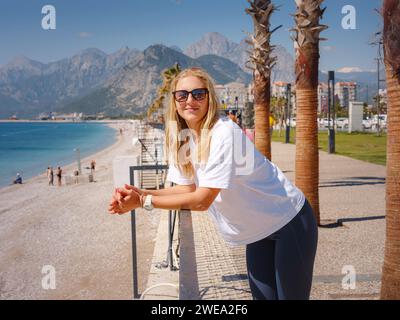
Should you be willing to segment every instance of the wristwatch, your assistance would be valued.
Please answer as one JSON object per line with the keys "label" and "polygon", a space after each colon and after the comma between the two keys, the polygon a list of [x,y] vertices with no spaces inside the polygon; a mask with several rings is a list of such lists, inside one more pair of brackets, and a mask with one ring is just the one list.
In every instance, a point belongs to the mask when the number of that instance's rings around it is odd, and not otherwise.
{"label": "wristwatch", "polygon": [[143,208],[149,211],[150,211],[154,208],[152,202],[152,195],[147,195],[145,198],[144,205],[143,203]]}

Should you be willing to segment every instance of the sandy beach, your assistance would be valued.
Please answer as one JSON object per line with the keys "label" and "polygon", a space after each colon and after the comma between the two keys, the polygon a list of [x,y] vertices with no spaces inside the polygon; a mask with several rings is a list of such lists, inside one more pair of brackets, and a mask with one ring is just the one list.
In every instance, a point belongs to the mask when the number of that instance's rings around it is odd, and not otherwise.
{"label": "sandy beach", "polygon": [[[120,216],[108,214],[107,209],[114,188],[112,162],[116,156],[132,155],[134,151],[131,143],[134,132],[130,131],[128,121],[116,121],[108,125],[116,129],[117,142],[111,146],[82,160],[82,168],[88,167],[91,160],[95,158],[96,168],[93,182],[56,186],[48,186],[46,173],[24,181],[24,185],[12,185],[0,189],[0,299],[132,299],[132,267],[130,214]],[[137,230],[139,287],[144,288],[150,267],[159,218],[157,213],[152,215],[139,211],[137,215]],[[56,289],[44,289],[41,282],[48,274],[44,266],[52,266],[55,271]],[[63,174],[70,175],[77,168],[75,163],[63,167]],[[129,128],[120,136],[119,128]]]}

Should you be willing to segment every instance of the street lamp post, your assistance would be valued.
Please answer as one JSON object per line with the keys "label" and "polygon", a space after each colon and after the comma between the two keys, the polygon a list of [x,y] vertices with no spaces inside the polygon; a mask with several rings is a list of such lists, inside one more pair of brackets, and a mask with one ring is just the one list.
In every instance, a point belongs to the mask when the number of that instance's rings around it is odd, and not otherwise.
{"label": "street lamp post", "polygon": [[381,52],[382,40],[380,40],[378,44],[378,57],[376,58],[377,64],[377,100],[377,135],[380,136],[381,129],[380,126],[380,84],[381,82],[385,82],[385,80],[380,78],[380,62],[382,58]]}
{"label": "street lamp post", "polygon": [[[328,74],[328,129],[329,153],[335,153],[335,99],[335,80],[334,71],[329,71]],[[330,124],[331,122],[331,110],[332,112],[332,128]]]}
{"label": "street lamp post", "polygon": [[287,84],[287,102],[286,121],[286,133],[285,142],[286,144],[290,143],[290,133],[291,125],[290,120],[291,114],[290,116],[291,104],[291,84]]}
{"label": "street lamp post", "polygon": [[82,172],[81,167],[80,151],[79,148],[75,148],[74,151],[76,152],[77,160],[78,170],[80,176]]}
{"label": "street lamp post", "polygon": [[[377,60],[377,79],[378,77],[377,86],[377,124],[377,134],[379,137],[380,133],[380,117],[379,119],[380,113],[380,92],[379,94],[380,86],[380,59],[379,57],[375,60]],[[380,47],[380,44],[379,45]]]}

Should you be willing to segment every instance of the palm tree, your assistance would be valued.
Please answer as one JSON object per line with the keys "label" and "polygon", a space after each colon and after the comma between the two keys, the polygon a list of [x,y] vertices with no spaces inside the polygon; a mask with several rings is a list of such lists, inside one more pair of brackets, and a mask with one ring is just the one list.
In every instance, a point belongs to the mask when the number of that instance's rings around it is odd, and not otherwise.
{"label": "palm tree", "polygon": [[384,261],[382,275],[381,299],[400,299],[400,0],[384,0],[382,12],[384,22],[383,35],[384,57],[386,72],[386,79],[388,91],[388,119],[387,142],[387,159],[386,198],[386,237]]}
{"label": "palm tree", "polygon": [[254,90],[254,104],[255,136],[255,147],[271,161],[271,143],[269,119],[270,113],[270,100],[271,70],[276,61],[276,57],[271,56],[274,46],[270,46],[270,39],[273,32],[277,30],[280,26],[270,32],[270,16],[277,8],[268,0],[248,0],[251,7],[246,9],[247,13],[252,16],[254,27],[254,34],[249,34],[250,40],[245,41],[253,47],[253,51],[248,53],[250,54],[249,61],[251,66],[247,67],[253,70]]}
{"label": "palm tree", "polygon": [[163,81],[161,85],[158,90],[158,94],[151,106],[148,108],[147,113],[147,117],[149,118],[156,112],[163,108],[166,95],[169,93],[172,80],[178,75],[181,70],[179,64],[177,63],[172,67],[163,71],[162,74]]}
{"label": "palm tree", "polygon": [[297,10],[294,16],[296,25],[293,30],[295,33],[293,37],[296,51],[296,62],[295,66],[296,78],[296,104],[297,108],[296,125],[296,159],[295,170],[296,174],[295,183],[303,192],[309,201],[313,209],[319,225],[320,224],[319,203],[319,166],[317,112],[318,106],[318,84],[319,48],[320,34],[327,26],[319,24],[325,10],[319,7],[324,0],[295,0],[297,6]]}

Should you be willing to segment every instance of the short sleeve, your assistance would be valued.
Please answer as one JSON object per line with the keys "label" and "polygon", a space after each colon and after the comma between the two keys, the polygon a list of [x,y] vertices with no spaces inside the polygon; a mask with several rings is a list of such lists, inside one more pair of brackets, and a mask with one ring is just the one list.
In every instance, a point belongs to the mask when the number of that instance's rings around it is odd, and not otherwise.
{"label": "short sleeve", "polygon": [[199,187],[204,187],[225,189],[229,188],[232,180],[233,170],[233,141],[230,139],[214,139],[211,144],[209,157],[203,172],[199,176]]}
{"label": "short sleeve", "polygon": [[190,179],[189,179],[182,174],[176,166],[172,165],[170,165],[168,171],[167,177],[166,180],[174,183],[180,185],[189,185],[194,184],[194,181]]}

